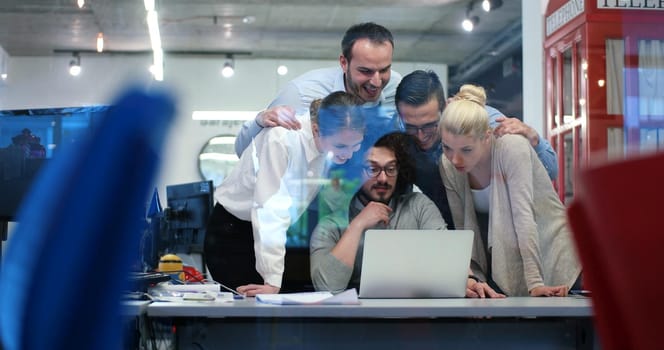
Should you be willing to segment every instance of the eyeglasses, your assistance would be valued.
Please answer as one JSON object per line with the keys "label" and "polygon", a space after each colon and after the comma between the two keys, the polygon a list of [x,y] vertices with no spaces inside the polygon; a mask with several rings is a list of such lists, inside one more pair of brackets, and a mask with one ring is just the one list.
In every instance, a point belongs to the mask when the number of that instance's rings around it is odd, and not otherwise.
{"label": "eyeglasses", "polygon": [[377,177],[382,173],[380,172],[385,172],[386,176],[391,177],[395,177],[398,173],[398,167],[395,165],[389,165],[385,167],[373,166],[368,166],[364,167],[364,171],[367,176],[372,177]]}
{"label": "eyeglasses", "polygon": [[423,125],[421,126],[417,126],[409,124],[404,125],[406,133],[412,135],[416,135],[421,131],[423,134],[428,135],[434,133],[438,126],[438,121],[434,121]]}

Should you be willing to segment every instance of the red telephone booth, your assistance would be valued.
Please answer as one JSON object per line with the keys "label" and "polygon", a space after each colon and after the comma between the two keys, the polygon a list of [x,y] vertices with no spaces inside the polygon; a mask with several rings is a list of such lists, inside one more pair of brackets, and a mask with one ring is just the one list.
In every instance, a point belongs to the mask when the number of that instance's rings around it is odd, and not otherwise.
{"label": "red telephone booth", "polygon": [[545,15],[545,39],[544,44],[546,64],[545,77],[546,133],[558,155],[559,175],[555,184],[562,202],[567,203],[574,197],[575,172],[588,164],[623,156],[628,152],[664,149],[664,2],[657,0],[549,0]]}

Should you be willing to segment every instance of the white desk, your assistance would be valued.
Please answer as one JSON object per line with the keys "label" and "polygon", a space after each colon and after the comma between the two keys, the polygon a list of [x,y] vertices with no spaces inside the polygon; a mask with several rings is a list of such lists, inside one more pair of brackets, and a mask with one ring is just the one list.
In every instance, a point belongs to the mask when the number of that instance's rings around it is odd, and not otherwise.
{"label": "white desk", "polygon": [[492,349],[592,349],[597,347],[591,320],[592,311],[589,299],[577,297],[562,298],[452,299],[387,299],[361,300],[361,305],[313,305],[279,306],[256,303],[253,298],[228,303],[156,302],[148,306],[147,315],[153,321],[174,323],[178,331],[176,340],[179,348],[186,349],[195,345],[205,349],[232,347],[271,349],[340,349],[344,347],[369,349],[440,348],[468,348],[487,345]]}
{"label": "white desk", "polygon": [[126,300],[121,302],[121,315],[129,317],[135,316],[136,317],[142,316],[146,314],[148,305],[152,302],[151,301],[135,300]]}

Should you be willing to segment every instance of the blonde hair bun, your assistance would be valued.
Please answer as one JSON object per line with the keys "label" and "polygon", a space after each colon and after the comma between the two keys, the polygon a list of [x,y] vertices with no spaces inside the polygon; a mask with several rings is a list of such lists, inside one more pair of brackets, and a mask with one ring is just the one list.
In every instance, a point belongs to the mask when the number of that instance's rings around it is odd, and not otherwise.
{"label": "blonde hair bun", "polygon": [[480,138],[484,138],[490,128],[488,118],[488,114],[485,107],[486,99],[486,93],[483,87],[470,84],[463,84],[460,89],[453,99],[443,111],[440,124],[440,128],[454,135],[469,135]]}
{"label": "blonde hair bun", "polygon": [[485,106],[487,97],[486,96],[486,92],[484,88],[480,86],[469,84],[463,84],[454,98],[456,100],[466,100],[475,102],[481,105],[481,106]]}

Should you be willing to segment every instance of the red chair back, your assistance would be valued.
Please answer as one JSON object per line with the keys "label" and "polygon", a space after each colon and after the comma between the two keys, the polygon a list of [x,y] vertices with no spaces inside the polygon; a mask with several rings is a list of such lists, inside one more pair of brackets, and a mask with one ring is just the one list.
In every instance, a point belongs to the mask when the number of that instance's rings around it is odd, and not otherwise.
{"label": "red chair back", "polygon": [[664,154],[657,154],[587,169],[580,174],[574,201],[567,211],[583,267],[584,284],[587,289],[591,289],[596,326],[603,349],[650,349],[661,348],[661,341],[657,335],[663,330],[664,300],[664,279],[662,274],[664,251],[664,230],[661,225],[664,215]]}

